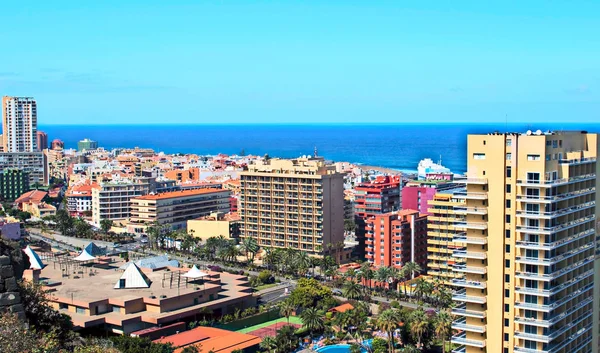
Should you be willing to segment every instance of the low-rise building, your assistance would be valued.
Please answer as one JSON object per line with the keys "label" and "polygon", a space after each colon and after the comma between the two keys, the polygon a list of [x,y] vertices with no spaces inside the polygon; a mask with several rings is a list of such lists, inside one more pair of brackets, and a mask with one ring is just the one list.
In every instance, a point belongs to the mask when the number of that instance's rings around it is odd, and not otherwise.
{"label": "low-rise building", "polygon": [[400,268],[408,262],[415,262],[425,269],[427,264],[427,216],[422,214],[415,210],[402,210],[400,211],[370,216],[366,220],[366,257],[368,261],[376,267],[386,266]]}
{"label": "low-rise building", "polygon": [[48,216],[52,216],[56,214],[56,207],[50,204],[44,202],[36,203],[32,202],[22,203],[22,211],[30,213],[32,217],[39,218],[43,218]]}
{"label": "low-rise building", "polygon": [[257,352],[261,341],[260,337],[248,334],[211,327],[198,327],[191,330],[179,333],[156,340],[153,342],[167,344],[172,344],[175,349],[174,353],[181,353],[185,347],[194,346],[200,351],[208,351],[216,353],[230,353],[235,351],[246,352]]}
{"label": "low-rise building", "polygon": [[214,212],[229,212],[230,207],[229,202],[230,193],[228,190],[207,188],[209,189],[200,189],[176,191],[154,194],[131,198],[131,216],[129,222],[130,226],[128,227],[130,232],[139,233],[144,232],[147,226],[155,222],[165,225],[169,225],[174,229],[186,228],[188,220],[208,215]]}
{"label": "low-rise building", "polygon": [[18,209],[23,210],[26,204],[39,204],[43,202],[46,198],[48,196],[48,192],[41,190],[31,190],[19,196],[14,202]]}
{"label": "low-rise building", "polygon": [[79,216],[91,213],[92,209],[92,189],[95,185],[90,182],[86,181],[75,185],[69,188],[66,194],[67,205],[67,209],[71,215],[75,216]]}
{"label": "low-rise building", "polygon": [[211,237],[213,237],[221,235],[229,239],[235,239],[239,238],[239,227],[241,219],[237,213],[227,213],[229,214],[215,212],[210,215],[187,221],[187,230],[189,234],[204,241]]}

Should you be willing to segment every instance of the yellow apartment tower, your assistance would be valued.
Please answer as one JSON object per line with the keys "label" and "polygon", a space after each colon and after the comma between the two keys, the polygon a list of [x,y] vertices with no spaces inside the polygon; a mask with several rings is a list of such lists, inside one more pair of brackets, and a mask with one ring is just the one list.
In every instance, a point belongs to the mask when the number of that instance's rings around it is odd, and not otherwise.
{"label": "yellow apartment tower", "polygon": [[[444,285],[453,285],[452,280],[464,278],[464,273],[460,272],[465,266],[465,260],[462,258],[457,258],[453,257],[454,250],[459,249],[467,239],[465,230],[461,227],[465,222],[465,218],[467,210],[464,197],[460,196],[455,196],[456,189],[451,190],[436,192],[433,199],[428,202],[428,212],[431,214],[428,217],[428,227],[427,248],[428,256],[427,273],[432,279],[441,281]],[[477,238],[471,240],[484,244],[484,240]],[[457,297],[463,292],[457,290],[454,300],[458,300]]]}
{"label": "yellow apartment tower", "polygon": [[248,170],[240,173],[241,183],[240,213],[241,219],[240,234],[242,238],[250,237],[255,238],[261,248],[288,248],[297,249],[315,255],[334,252],[339,253],[339,248],[343,246],[344,234],[344,200],[343,189],[344,175],[335,171],[335,166],[326,164],[322,157],[304,157],[296,159],[264,159],[248,166]]}
{"label": "yellow apartment tower", "polygon": [[453,328],[460,331],[452,338],[452,343],[460,345],[456,352],[531,353],[598,353],[600,289],[599,241],[596,234],[598,180],[598,135],[585,132],[538,132],[496,134],[468,135],[468,162],[465,197],[467,208],[487,209],[486,214],[466,213],[466,238],[479,238],[480,242],[466,242],[464,249],[454,251],[454,257],[466,260],[465,280],[453,280],[464,291],[466,300],[451,311],[456,317]]}

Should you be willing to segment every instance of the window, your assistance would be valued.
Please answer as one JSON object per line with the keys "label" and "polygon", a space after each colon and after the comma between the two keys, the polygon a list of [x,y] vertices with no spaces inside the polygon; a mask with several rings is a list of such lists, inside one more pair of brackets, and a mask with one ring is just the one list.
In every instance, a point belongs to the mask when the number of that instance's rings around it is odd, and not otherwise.
{"label": "window", "polygon": [[510,253],[510,245],[506,244],[508,245],[505,245],[505,251],[506,253]]}
{"label": "window", "polygon": [[507,259],[505,261],[505,266],[506,268],[510,268],[510,261],[511,260]]}
{"label": "window", "polygon": [[506,176],[507,178],[511,178],[512,173],[512,169],[511,167],[507,167],[506,170]]}
{"label": "window", "polygon": [[551,154],[546,154],[546,161],[550,161],[551,159]]}
{"label": "window", "polygon": [[506,186],[506,193],[511,193],[511,186],[512,185],[508,184]]}
{"label": "window", "polygon": [[562,148],[562,140],[559,140],[559,147]]}
{"label": "window", "polygon": [[512,158],[512,154],[510,153],[506,153],[506,160],[510,161]]}
{"label": "window", "polygon": [[508,147],[512,146],[512,139],[507,139],[506,142],[506,146]]}
{"label": "window", "polygon": [[509,340],[509,335],[508,333],[504,333],[504,341],[508,342]]}
{"label": "window", "polygon": [[528,154],[527,157],[528,161],[539,161],[540,159],[540,155],[538,154]]}
{"label": "window", "polygon": [[483,145],[486,145],[486,140],[483,140]]}
{"label": "window", "polygon": [[552,142],[552,146],[553,148],[557,148],[558,146],[558,142],[557,140],[553,140]]}
{"label": "window", "polygon": [[510,238],[510,231],[511,230],[507,229],[505,231],[505,236],[506,238]]}
{"label": "window", "polygon": [[549,140],[546,141],[546,146],[551,146],[552,142]]}
{"label": "window", "polygon": [[506,208],[511,208],[511,200],[509,199],[507,201],[506,199],[505,205],[506,203]]}
{"label": "window", "polygon": [[473,153],[473,159],[476,160],[484,160],[485,158],[485,154],[483,153]]}
{"label": "window", "polygon": [[504,319],[504,326],[507,327],[509,326],[509,319]]}
{"label": "window", "polygon": [[510,215],[505,215],[505,222],[507,223],[511,223],[511,220]]}
{"label": "window", "polygon": [[510,275],[506,274],[505,275],[505,283],[510,283]]}

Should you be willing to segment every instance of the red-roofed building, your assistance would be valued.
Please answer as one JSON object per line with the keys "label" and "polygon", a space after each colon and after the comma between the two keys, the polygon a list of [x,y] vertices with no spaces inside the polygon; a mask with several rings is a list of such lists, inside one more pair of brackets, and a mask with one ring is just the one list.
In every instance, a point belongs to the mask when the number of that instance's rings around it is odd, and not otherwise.
{"label": "red-roofed building", "polygon": [[87,181],[84,183],[77,184],[69,188],[66,194],[67,204],[67,208],[70,214],[74,216],[80,216],[92,211],[92,189],[96,184]]}
{"label": "red-roofed building", "polygon": [[21,210],[23,210],[23,204],[27,203],[30,204],[39,204],[45,199],[48,194],[46,191],[40,190],[32,190],[30,191],[25,193],[15,200],[14,204]]}
{"label": "red-roofed building", "polygon": [[215,353],[232,353],[233,351],[240,350],[243,352],[256,352],[262,340],[257,336],[210,327],[199,327],[194,329],[169,336],[153,341],[159,343],[169,343],[176,347],[175,353],[181,353],[185,347],[193,345],[203,352],[211,351]]}

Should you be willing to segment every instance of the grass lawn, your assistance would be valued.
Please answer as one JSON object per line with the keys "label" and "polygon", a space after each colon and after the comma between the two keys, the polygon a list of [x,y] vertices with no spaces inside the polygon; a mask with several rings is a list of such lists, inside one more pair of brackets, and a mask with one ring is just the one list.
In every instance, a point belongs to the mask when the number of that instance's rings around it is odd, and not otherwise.
{"label": "grass lawn", "polygon": [[[251,332],[262,328],[267,327],[276,323],[281,323],[286,324],[288,320],[284,317],[282,318],[281,318],[265,322],[236,331],[236,332],[245,333]],[[302,325],[302,321],[299,317],[291,316],[290,315],[289,322],[292,324],[297,324]]]}
{"label": "grass lawn", "polygon": [[270,284],[264,284],[253,288],[257,291],[263,290],[269,288],[274,287],[280,284],[281,283],[274,283]]}

